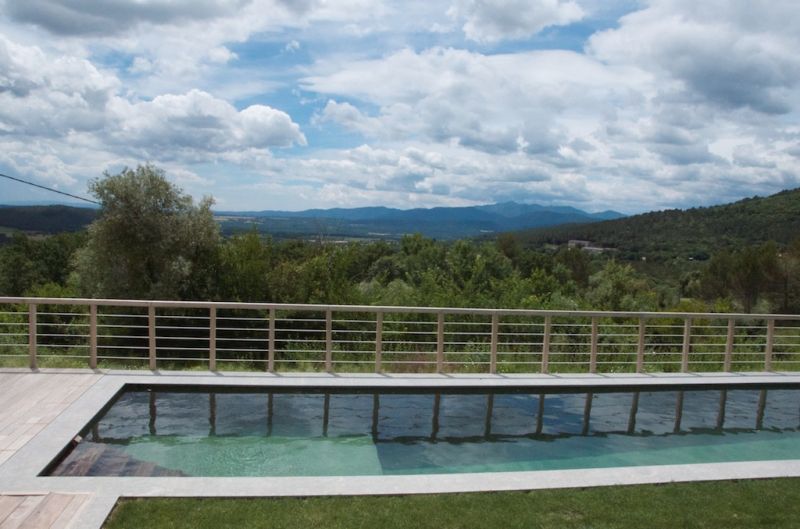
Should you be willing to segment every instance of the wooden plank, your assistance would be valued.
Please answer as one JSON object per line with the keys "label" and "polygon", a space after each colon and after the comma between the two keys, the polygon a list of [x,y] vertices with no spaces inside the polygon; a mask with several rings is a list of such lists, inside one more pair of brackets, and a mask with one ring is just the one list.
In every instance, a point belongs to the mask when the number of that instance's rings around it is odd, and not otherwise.
{"label": "wooden plank", "polygon": [[681,372],[688,372],[689,368],[689,357],[691,346],[691,337],[692,321],[689,317],[684,320],[684,327],[682,351]]}
{"label": "wooden plank", "polygon": [[39,496],[27,496],[21,503],[0,525],[0,529],[19,529],[24,522],[44,499],[43,495]]}
{"label": "wooden plank", "polygon": [[54,493],[50,493],[45,498],[34,510],[28,518],[20,525],[20,529],[36,529],[49,528],[59,517],[72,500],[72,495]]}
{"label": "wooden plank", "polygon": [[89,361],[89,366],[92,370],[97,368],[97,305],[95,304],[90,305],[89,322],[89,352],[90,356]]}
{"label": "wooden plank", "polygon": [[549,315],[545,316],[543,334],[542,356],[541,373],[546,374],[549,372],[549,364],[550,344],[552,324],[552,317]]}
{"label": "wooden plank", "polygon": [[328,310],[325,314],[325,370],[329,373],[333,371],[332,362],[333,339],[332,338],[332,311]]}
{"label": "wooden plank", "polygon": [[[228,302],[101,299],[75,298],[48,298],[0,296],[0,304],[29,304],[34,303],[59,306],[70,305],[87,306],[94,303],[104,307],[159,307],[201,309],[214,306],[220,309],[234,309],[265,310],[273,308],[280,310],[319,312],[323,310],[350,312],[373,313],[377,310],[400,313],[435,314],[442,312],[446,314],[475,315],[489,315],[493,314],[540,317],[547,315],[569,318],[589,318],[593,317],[626,319],[641,317],[659,319],[687,318],[694,319],[713,319],[721,317],[719,313],[680,312],[591,311],[579,310],[504,309],[439,307],[407,307],[360,305],[338,305]],[[728,313],[728,317],[748,320],[773,318],[783,321],[796,321],[798,316],[789,314],[758,314]]]}
{"label": "wooden plank", "polygon": [[28,426],[7,448],[15,451],[20,449],[37,435],[41,431],[48,425],[45,424],[33,424]]}
{"label": "wooden plank", "polygon": [[29,333],[29,365],[30,369],[37,369],[37,305],[32,302],[29,306],[29,317],[28,321]]}
{"label": "wooden plank", "polygon": [[636,372],[641,374],[644,370],[645,337],[646,324],[644,318],[639,318],[638,331],[637,356],[636,365]]}
{"label": "wooden plank", "polygon": [[72,495],[72,499],[64,510],[59,518],[51,525],[50,529],[66,529],[70,527],[74,527],[71,522],[76,519],[82,508],[86,503],[89,496],[84,494]]}
{"label": "wooden plank", "polygon": [[723,369],[726,372],[730,372],[732,368],[732,361],[733,349],[735,334],[735,320],[731,318],[728,321],[726,342],[724,358]]}
{"label": "wooden plank", "polygon": [[767,335],[765,351],[765,371],[772,371],[772,361],[774,344],[775,332],[775,320],[773,319],[768,320]]}
{"label": "wooden plank", "polygon": [[15,452],[10,450],[0,450],[0,465],[1,465],[11,457]]}
{"label": "wooden plank", "polygon": [[497,370],[498,337],[499,325],[499,315],[495,313],[492,315],[491,328],[490,358],[490,374],[496,374]]}
{"label": "wooden plank", "polygon": [[156,347],[157,349],[156,334],[156,313],[154,304],[148,307],[148,346],[149,368],[151,370],[156,370],[157,362],[157,354]]}
{"label": "wooden plank", "polygon": [[382,370],[383,333],[383,313],[379,311],[376,315],[376,328],[375,351],[375,372],[379,374]]}
{"label": "wooden plank", "polygon": [[209,371],[216,371],[217,367],[216,349],[217,337],[217,315],[215,306],[214,307],[209,308]]}
{"label": "wooden plank", "polygon": [[437,316],[437,334],[436,367],[436,372],[441,374],[444,370],[444,336],[445,314],[441,311]]}
{"label": "wooden plank", "polygon": [[0,524],[21,504],[25,497],[19,496],[0,496]]}
{"label": "wooden plank", "polygon": [[276,319],[276,312],[274,308],[270,308],[269,313],[268,358],[267,367],[268,372],[275,372],[275,363]]}
{"label": "wooden plank", "polygon": [[598,340],[598,318],[594,316],[591,320],[591,327],[590,350],[590,364],[589,369],[590,373],[597,373]]}

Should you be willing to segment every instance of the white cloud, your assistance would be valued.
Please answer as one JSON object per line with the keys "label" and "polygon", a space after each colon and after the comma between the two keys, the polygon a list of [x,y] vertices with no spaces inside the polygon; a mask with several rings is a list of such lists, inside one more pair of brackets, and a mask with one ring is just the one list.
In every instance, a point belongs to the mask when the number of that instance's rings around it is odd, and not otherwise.
{"label": "white cloud", "polygon": [[0,127],[5,133],[20,136],[57,136],[73,131],[85,131],[96,130],[103,126],[105,110],[108,103],[120,84],[116,77],[100,71],[88,61],[70,56],[49,57],[41,49],[19,45],[0,35]]}
{"label": "white cloud", "polygon": [[183,159],[194,162],[213,159],[218,156],[233,152],[241,152],[251,148],[262,149],[290,146],[296,144],[304,145],[306,141],[298,125],[284,112],[262,105],[253,105],[240,111],[225,101],[198,90],[193,90],[185,94],[158,96],[151,101],[141,102],[130,102],[123,99],[115,100],[110,116],[114,121],[108,131],[110,138],[119,149],[137,154],[146,159]]}
{"label": "white cloud", "polygon": [[800,79],[800,57],[794,52],[800,45],[800,13],[794,0],[738,2],[719,0],[692,2],[685,0],[654,0],[648,7],[621,18],[620,27],[596,34],[590,40],[588,52],[609,63],[632,64],[653,72],[663,78],[663,86],[676,92],[689,100],[695,99],[727,109],[748,109],[763,113],[780,114],[789,112],[797,102],[796,88]]}
{"label": "white cloud", "polygon": [[[299,0],[110,0],[103,5],[87,0],[0,0],[0,165],[81,192],[83,180],[107,169],[149,161],[162,165],[189,189],[223,195],[227,209],[276,206],[308,200],[319,206],[385,203],[399,206],[457,204],[525,199],[631,211],[713,202],[800,185],[800,55],[800,13],[795,1],[665,0],[540,0],[536,1],[426,0]],[[575,32],[558,28],[578,21],[582,28],[608,27],[588,40],[584,52],[552,49],[567,41],[574,50]],[[254,184],[275,194],[271,205],[247,190]],[[625,10],[631,13],[617,21],[605,17]],[[545,35],[526,41],[549,26]],[[271,151],[289,147],[279,157]]]}
{"label": "white cloud", "polygon": [[458,0],[448,9],[448,14],[456,20],[465,20],[462,28],[467,38],[479,42],[493,42],[509,39],[520,39],[530,37],[548,26],[565,25],[581,20],[586,15],[577,2],[570,0]]}
{"label": "white cloud", "polygon": [[568,136],[591,133],[597,126],[597,118],[623,104],[635,104],[648,89],[648,76],[634,69],[607,66],[577,53],[561,51],[541,51],[487,56],[462,50],[435,48],[418,53],[405,49],[381,59],[317,65],[318,74],[307,77],[303,82],[306,89],[319,93],[355,97],[380,108],[376,116],[368,116],[351,104],[329,101],[321,114],[322,120],[333,121],[371,137],[398,139],[426,139],[438,142],[453,142],[486,152],[517,152],[521,147],[527,152],[553,154]]}
{"label": "white cloud", "polygon": [[116,0],[107,0],[100,2],[89,0],[28,0],[22,1],[6,0],[3,5],[5,12],[18,21],[37,25],[57,34],[68,35],[112,35],[132,29],[141,24],[164,25],[182,23],[193,20],[205,20],[233,14],[251,2],[251,0],[140,0],[136,1]]}
{"label": "white cloud", "polygon": [[77,177],[96,176],[111,165],[133,165],[145,161],[167,164],[185,181],[200,186],[204,178],[186,169],[178,168],[177,163],[200,163],[234,159],[242,163],[269,155],[269,149],[307,144],[299,125],[286,113],[266,105],[254,104],[239,110],[229,103],[200,90],[191,90],[183,94],[165,94],[148,101],[130,99],[121,93],[122,83],[114,75],[99,70],[87,60],[66,56],[53,56],[39,48],[20,45],[0,35],[0,139],[1,163],[21,174],[32,175],[49,184],[75,186],[79,184]]}

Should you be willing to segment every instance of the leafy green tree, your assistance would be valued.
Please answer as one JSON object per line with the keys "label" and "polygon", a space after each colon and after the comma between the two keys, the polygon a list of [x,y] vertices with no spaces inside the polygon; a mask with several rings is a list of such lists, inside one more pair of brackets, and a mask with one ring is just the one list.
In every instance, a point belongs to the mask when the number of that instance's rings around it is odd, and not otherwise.
{"label": "leafy green tree", "polygon": [[776,245],[771,242],[760,245],[746,246],[733,252],[721,251],[713,256],[701,277],[701,290],[705,298],[709,300],[732,298],[738,302],[744,312],[751,312],[762,297],[774,290],[779,281],[781,268]]}
{"label": "leafy green tree", "polygon": [[87,244],[76,255],[77,285],[84,295],[95,297],[161,299],[201,299],[209,296],[219,243],[219,231],[210,209],[213,200],[207,196],[196,206],[191,197],[168,181],[163,171],[151,165],[144,165],[115,174],[104,173],[103,178],[90,181],[89,190],[102,204],[100,215],[89,227]]}
{"label": "leafy green tree", "polygon": [[800,237],[791,244],[783,252],[778,255],[775,271],[776,275],[774,292],[775,304],[780,312],[785,313],[800,313]]}
{"label": "leafy green tree", "polygon": [[554,257],[554,261],[566,267],[570,272],[572,279],[582,288],[588,287],[589,277],[591,273],[591,261],[589,256],[586,252],[579,248],[566,248],[559,251]]}
{"label": "leafy green tree", "polygon": [[737,251],[734,267],[731,273],[731,285],[734,293],[741,302],[744,311],[750,313],[758,302],[760,297],[768,290],[777,272],[778,265],[777,260],[777,248],[774,243],[767,243],[760,246],[749,246]]}
{"label": "leafy green tree", "polygon": [[245,234],[233,236],[224,243],[220,250],[219,275],[218,282],[219,286],[218,295],[220,299],[228,301],[257,302],[270,301],[274,298],[270,288],[270,275],[274,265],[272,244],[268,241],[263,241],[257,232],[252,231]]}
{"label": "leafy green tree", "polygon": [[613,260],[608,262],[602,270],[592,275],[589,279],[590,288],[586,296],[591,307],[597,310],[629,310],[633,311],[646,310],[653,310],[657,304],[656,294],[649,288],[647,280],[637,274],[630,265],[622,265]]}
{"label": "leafy green tree", "polygon": [[65,284],[69,276],[71,259],[86,237],[82,234],[61,233],[40,239],[29,237],[23,234],[16,234],[10,244],[0,247],[0,295],[16,296],[29,294],[39,286],[52,283]]}

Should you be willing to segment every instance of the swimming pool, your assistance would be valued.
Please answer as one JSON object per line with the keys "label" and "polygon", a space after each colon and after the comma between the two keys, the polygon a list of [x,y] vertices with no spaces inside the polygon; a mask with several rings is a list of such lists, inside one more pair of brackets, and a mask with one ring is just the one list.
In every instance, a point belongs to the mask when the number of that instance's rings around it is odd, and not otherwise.
{"label": "swimming pool", "polygon": [[57,476],[295,476],[386,475],[521,471],[697,463],[797,459],[800,454],[800,388],[795,386],[690,388],[678,386],[635,390],[630,388],[498,389],[493,390],[457,389],[370,390],[297,388],[293,389],[204,387],[201,391],[178,386],[151,386],[127,385],[81,433],[81,439],[49,466],[45,473]]}

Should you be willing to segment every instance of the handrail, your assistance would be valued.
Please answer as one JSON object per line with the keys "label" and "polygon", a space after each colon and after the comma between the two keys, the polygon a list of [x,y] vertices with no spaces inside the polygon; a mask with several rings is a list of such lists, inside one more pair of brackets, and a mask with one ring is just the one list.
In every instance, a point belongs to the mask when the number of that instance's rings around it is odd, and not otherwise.
{"label": "handrail", "polygon": [[0,304],[20,304],[98,306],[183,308],[187,309],[200,308],[270,310],[294,310],[320,312],[330,311],[341,312],[363,312],[443,314],[454,314],[540,316],[550,315],[560,317],[590,317],[666,319],[726,319],[730,318],[749,320],[799,320],[800,315],[781,314],[747,313],[655,312],[562,310],[528,309],[508,309],[453,307],[426,307],[320,304],[298,304],[247,302],[183,301],[76,298],[0,297]]}
{"label": "handrail", "polygon": [[[200,361],[213,371],[221,365],[237,364],[269,371],[310,368],[334,373],[349,369],[375,371],[413,371],[503,373],[545,373],[563,371],[597,373],[620,370],[634,372],[712,370],[728,372],[738,370],[800,369],[800,315],[679,312],[653,312],[303,304],[23,297],[0,297],[0,343],[0,366],[4,358],[26,358],[32,370],[40,366],[40,360],[81,361],[93,369],[103,362],[143,362],[153,371],[166,362],[170,365]],[[124,308],[146,309],[139,311],[114,310]]]}

